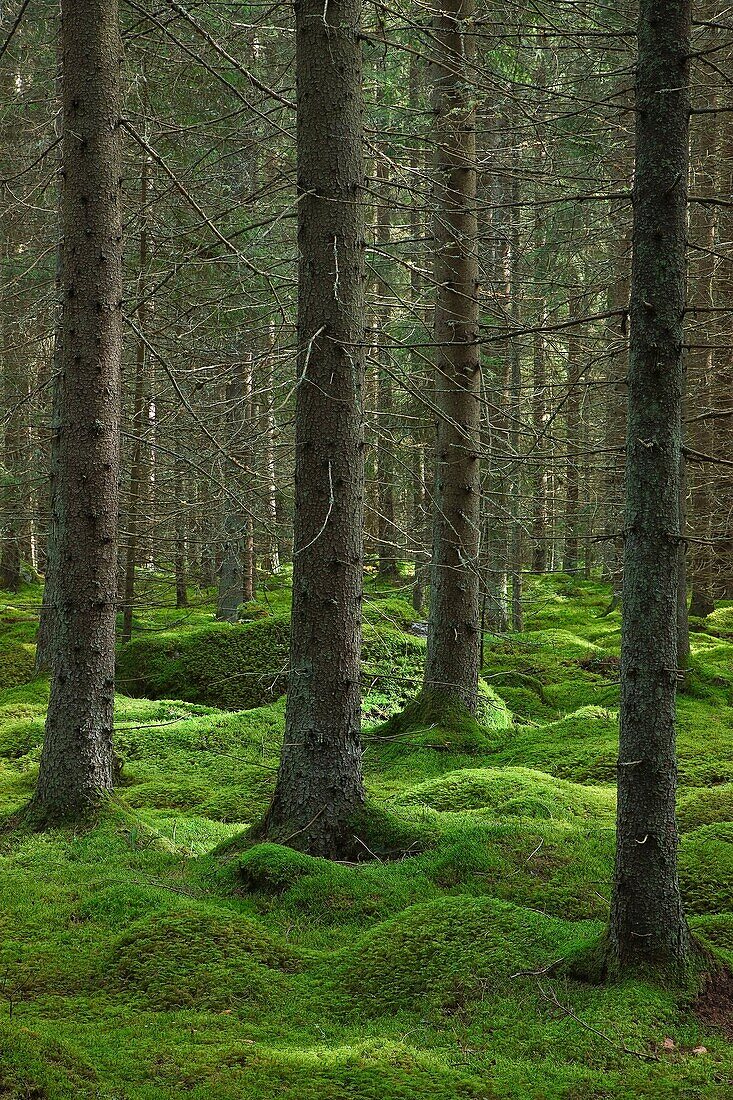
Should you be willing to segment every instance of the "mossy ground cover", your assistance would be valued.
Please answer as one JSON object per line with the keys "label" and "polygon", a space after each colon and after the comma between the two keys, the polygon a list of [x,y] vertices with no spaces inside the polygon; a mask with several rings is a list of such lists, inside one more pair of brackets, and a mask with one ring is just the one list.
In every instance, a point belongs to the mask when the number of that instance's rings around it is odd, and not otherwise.
{"label": "mossy ground cover", "polygon": [[[157,579],[151,576],[132,645],[120,651],[120,684],[133,668],[146,682],[119,694],[116,721],[123,784],[93,827],[36,834],[19,829],[0,833],[0,1096],[48,1098],[297,1100],[564,1100],[698,1097],[723,1100],[733,1095],[733,1053],[727,1037],[693,1012],[692,993],[637,980],[597,987],[546,973],[547,966],[594,941],[607,915],[612,857],[618,692],[619,617],[602,585],[561,576],[527,584],[527,630],[520,636],[486,637],[480,722],[440,723],[418,706],[398,716],[419,682],[425,643],[409,632],[415,616],[401,592],[369,591],[363,684],[366,716],[365,761],[370,809],[354,827],[364,844],[364,864],[332,864],[270,844],[243,846],[244,827],[262,814],[272,790],[285,717],[280,689],[287,630],[287,587],[279,585],[247,609],[242,627],[214,625],[209,594],[192,591],[190,610],[156,609]],[[695,625],[690,690],[680,698],[681,878],[694,931],[721,962],[733,965],[733,638],[730,606]],[[36,776],[49,685],[31,667],[40,589],[0,598],[0,813],[10,814],[26,801]],[[267,685],[268,695],[241,696],[243,681]]]}

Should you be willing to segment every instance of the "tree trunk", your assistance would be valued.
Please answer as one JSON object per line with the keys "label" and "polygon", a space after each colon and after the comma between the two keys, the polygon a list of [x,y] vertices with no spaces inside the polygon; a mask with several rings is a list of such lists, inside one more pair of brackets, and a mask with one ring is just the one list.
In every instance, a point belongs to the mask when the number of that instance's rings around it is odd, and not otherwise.
{"label": "tree trunk", "polygon": [[[28,420],[29,368],[22,323],[26,303],[21,292],[24,247],[19,229],[25,224],[26,213],[14,196],[12,187],[4,184],[0,188],[3,209],[0,219],[2,258],[2,292],[0,304],[0,317],[2,345],[2,363],[0,373],[0,396],[4,425],[2,450],[0,454],[0,589],[17,592],[22,584],[23,530],[28,527],[23,514],[29,507],[30,487],[25,473],[29,459]],[[17,69],[6,57],[0,73],[0,92],[5,119],[0,129],[4,175],[13,176],[23,148],[18,131],[19,119],[26,108],[17,92]]]}
{"label": "tree trunk", "polygon": [[267,383],[264,395],[265,445],[265,466],[267,499],[266,503],[267,525],[266,539],[267,549],[265,567],[271,575],[280,574],[280,563],[278,531],[277,481],[276,464],[276,449],[277,427],[275,417],[275,369],[274,362],[275,344],[274,327],[268,330],[266,362],[265,366]]}
{"label": "tree trunk", "polygon": [[[534,456],[533,472],[532,521],[532,571],[541,574],[547,570],[548,548],[548,508],[547,504],[548,478],[547,462],[540,454],[546,448],[547,407],[546,342],[544,333],[537,331],[533,335],[532,376],[532,430],[534,438],[534,449],[541,452]],[[541,186],[546,168],[546,148],[543,134],[547,72],[542,45],[540,41],[541,58],[535,79],[538,100],[534,137],[535,150],[534,217],[533,235],[534,257],[533,274],[536,315],[535,324],[540,327],[546,323],[547,311],[547,261],[545,257],[546,241],[545,219],[540,200],[542,196]]]}
{"label": "tree trunk", "polygon": [[112,788],[112,749],[119,453],[122,256],[120,207],[121,173],[118,136],[120,47],[116,0],[62,0],[61,32],[63,115],[61,222],[61,288],[63,296],[58,363],[60,367],[57,436],[52,482],[52,533],[49,564],[55,605],[51,693],[38,783],[31,809],[41,818],[81,818]]}
{"label": "tree trunk", "polygon": [[187,506],[184,489],[183,462],[176,456],[174,468],[174,505],[176,509],[174,524],[174,568],[176,603],[176,609],[188,608],[188,598],[186,560],[186,542],[187,516],[185,510]]}
{"label": "tree trunk", "polygon": [[304,0],[296,6],[296,41],[299,279],[293,604],[285,739],[274,797],[263,826],[266,836],[321,856],[338,857],[355,850],[350,823],[364,800],[360,737],[360,671],[363,546],[364,459],[362,389],[364,370],[364,264],[362,116],[361,0],[331,0],[325,9],[319,0]]}
{"label": "tree trunk", "polygon": [[[510,425],[511,471],[510,480],[510,499],[511,521],[509,562],[511,579],[511,625],[513,632],[523,631],[522,589],[523,540],[522,521],[522,463],[521,402],[522,392],[521,347],[520,338],[515,336],[510,340],[510,370],[508,400],[508,410]],[[508,274],[509,310],[513,325],[517,328],[521,328],[521,296],[518,272],[520,248],[520,197],[519,175],[515,174],[512,184],[511,194],[512,198],[510,245],[511,249],[510,264]]]}
{"label": "tree trunk", "polygon": [[[709,309],[717,304],[716,249],[718,243],[717,212],[714,206],[695,204],[690,212],[689,235],[692,247],[689,263],[689,281],[693,310],[689,327],[687,371],[687,386],[696,396],[696,407],[706,411],[713,407],[715,361],[714,348],[715,343],[725,344],[728,320],[722,333]],[[690,493],[690,527],[695,538],[687,555],[691,595],[690,614],[704,618],[714,610],[715,570],[715,548],[713,543],[714,473],[708,465],[691,466],[688,473]],[[704,103],[709,112],[696,117],[692,130],[690,184],[694,193],[712,195],[721,194],[720,164],[722,151],[719,147],[717,118],[718,96],[714,94]],[[703,454],[714,454],[714,421],[697,416],[690,431],[692,448]],[[703,6],[702,18],[713,20],[714,14],[709,3]],[[703,39],[710,48],[714,45],[714,34],[707,33]],[[694,312],[694,306],[702,307],[699,315]]]}
{"label": "tree trunk", "polygon": [[624,969],[643,963],[677,966],[684,961],[690,943],[677,877],[675,702],[677,675],[677,604],[679,561],[679,487],[683,377],[683,323],[685,304],[686,217],[689,123],[690,0],[642,0],[638,28],[638,59],[636,85],[636,159],[626,471],[626,499],[619,765],[618,773],[617,846],[608,948],[612,965]]}
{"label": "tree trunk", "polygon": [[139,245],[139,266],[137,284],[137,323],[140,333],[137,339],[135,380],[132,423],[132,448],[129,497],[127,513],[127,540],[123,600],[123,612],[122,643],[131,640],[138,545],[138,530],[140,505],[144,495],[142,483],[144,474],[143,449],[146,423],[148,411],[145,407],[146,362],[147,358],[144,332],[146,320],[146,275],[148,251],[148,185],[149,159],[146,152],[143,159],[140,190],[141,226]]}
{"label": "tree trunk", "polygon": [[[571,328],[568,343],[566,419],[566,447],[567,453],[565,483],[565,536],[562,567],[564,573],[574,574],[578,572],[579,552],[579,493],[580,487],[579,442],[581,407],[581,394],[580,381],[583,371],[581,356],[582,343],[578,328]],[[582,316],[584,298],[582,294],[569,305],[570,318]]]}
{"label": "tree trunk", "polygon": [[[395,488],[396,473],[394,455],[394,431],[395,425],[393,384],[388,369],[389,349],[376,346],[376,357],[378,365],[377,390],[377,417],[376,465],[378,485],[378,577],[383,583],[396,584],[400,579],[398,564]],[[388,197],[385,193],[387,178],[387,164],[379,157],[376,172],[381,187],[380,200],[376,208],[376,243],[379,249],[374,261],[377,269],[386,263],[385,253],[389,248],[391,233],[391,214]],[[376,334],[388,331],[392,307],[392,293],[388,284],[377,275],[375,281],[376,299],[375,306],[380,310],[375,325]]]}
{"label": "tree trunk", "polygon": [[479,456],[480,412],[480,367],[478,337],[478,262],[477,253],[475,96],[467,83],[476,44],[472,34],[473,0],[451,0],[434,15],[433,30],[436,53],[434,58],[435,190],[435,282],[436,402],[438,413],[429,624],[424,692],[460,702],[472,712],[476,712],[480,655],[479,557],[481,509]]}

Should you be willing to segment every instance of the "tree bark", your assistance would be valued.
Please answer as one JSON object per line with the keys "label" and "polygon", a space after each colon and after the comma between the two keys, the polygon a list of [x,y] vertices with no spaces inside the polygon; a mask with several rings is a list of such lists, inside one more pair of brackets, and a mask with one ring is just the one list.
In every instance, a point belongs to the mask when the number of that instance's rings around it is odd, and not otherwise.
{"label": "tree bark", "polygon": [[674,967],[683,963],[689,947],[689,935],[682,906],[677,873],[675,706],[677,675],[677,602],[680,540],[679,489],[683,379],[683,323],[686,289],[686,219],[689,123],[690,0],[642,0],[638,28],[638,60],[636,82],[636,157],[627,446],[620,729],[616,860],[608,946],[611,962],[622,970],[643,963]]}
{"label": "tree bark", "polygon": [[299,275],[294,552],[292,623],[285,739],[274,797],[262,829],[269,837],[321,856],[338,857],[355,849],[350,823],[364,799],[360,737],[360,670],[363,546],[364,451],[362,393],[364,370],[364,262],[362,116],[361,0],[330,0],[325,9],[319,0],[301,0],[296,7],[296,45]]}
{"label": "tree bark", "polygon": [[459,702],[475,713],[477,702],[480,644],[479,557],[480,539],[480,366],[478,337],[478,297],[476,132],[474,94],[466,82],[476,48],[472,32],[473,0],[450,0],[434,14],[433,33],[435,43],[433,96],[436,143],[435,164],[436,403],[438,410],[429,625],[424,691]]}
{"label": "tree bark", "polygon": [[55,605],[51,693],[38,782],[31,810],[43,819],[81,818],[111,789],[119,456],[122,257],[120,204],[121,170],[119,153],[120,49],[116,0],[62,0],[61,40],[63,118],[61,220],[61,272],[62,312],[59,337],[59,415],[52,481],[52,533],[49,564]]}

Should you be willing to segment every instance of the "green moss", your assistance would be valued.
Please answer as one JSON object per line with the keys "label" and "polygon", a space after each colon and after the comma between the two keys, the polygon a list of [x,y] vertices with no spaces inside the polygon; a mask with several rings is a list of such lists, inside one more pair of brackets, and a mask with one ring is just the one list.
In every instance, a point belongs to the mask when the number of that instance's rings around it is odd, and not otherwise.
{"label": "green moss", "polygon": [[287,996],[285,972],[297,968],[297,956],[264,932],[259,924],[241,917],[213,914],[205,909],[187,908],[171,913],[150,915],[135,922],[118,940],[111,952],[109,978],[110,987],[127,996],[135,996],[158,1010],[192,1006],[217,1011],[235,1007],[241,1014],[261,1009],[262,1005]]}
{"label": "green moss", "polygon": [[286,615],[234,626],[222,623],[199,629],[135,638],[120,650],[117,665],[117,682],[126,694],[158,698],[184,699],[232,710],[246,709],[272,702],[285,691],[289,621]]}
{"label": "green moss", "polygon": [[322,872],[330,867],[329,861],[308,855],[288,847],[268,842],[264,842],[247,849],[239,861],[238,874],[243,884],[247,889],[264,891],[270,893],[279,893],[290,887],[301,878]]}
{"label": "green moss", "polygon": [[[183,699],[224,709],[239,710],[268,705],[286,691],[290,626],[288,613],[280,612],[235,625],[218,623],[206,627],[136,638],[120,649],[117,665],[118,685],[126,694],[151,698]],[[367,715],[383,719],[414,694],[420,681],[425,649],[424,642],[387,623],[398,621],[389,611],[376,626],[366,622],[363,633],[362,677]]]}
{"label": "green moss", "polygon": [[422,692],[374,733],[375,740],[393,744],[401,750],[410,752],[422,748],[468,753],[489,751],[505,740],[507,731],[511,725],[511,718],[505,704],[487,685],[481,683],[479,707],[475,718],[456,698],[437,692]]}
{"label": "green moss", "polygon": [[0,690],[14,687],[26,683],[34,677],[35,647],[31,645],[20,643],[11,643],[3,646],[0,652]]}
{"label": "green moss", "polygon": [[687,832],[704,825],[710,825],[719,822],[733,822],[733,783],[726,783],[715,787],[683,791],[680,796],[677,816],[680,830]]}
{"label": "green moss", "polygon": [[729,822],[701,827],[683,837],[680,848],[679,861],[680,882],[686,906],[691,913],[712,913],[733,909],[733,823]]}
{"label": "green moss", "polygon": [[616,713],[601,707],[585,706],[558,720],[549,722],[539,727],[521,727],[510,743],[495,758],[497,763],[534,767],[556,776],[579,783],[610,783],[615,780],[618,751],[618,719]]}
{"label": "green moss", "polygon": [[399,800],[402,805],[425,805],[437,810],[448,811],[483,809],[492,810],[498,818],[519,816],[551,819],[596,818],[612,820],[615,807],[615,790],[608,788],[589,787],[553,778],[542,772],[529,769],[506,767],[500,768],[466,769],[449,773],[406,791]]}
{"label": "green moss", "polygon": [[[351,863],[334,863],[243,839],[271,798],[284,728],[284,699],[237,712],[237,682],[223,698],[216,681],[221,669],[261,672],[274,653],[283,658],[289,595],[287,574],[260,596],[250,622],[234,627],[213,624],[210,594],[191,591],[191,611],[149,606],[170,595],[170,578],[145,575],[132,647],[141,675],[158,677],[162,695],[187,693],[188,701],[118,695],[115,723],[125,782],[91,828],[0,832],[0,1096],[67,1100],[277,1100],[672,1100],[682,1096],[727,1100],[733,1075],[733,1049],[723,1033],[694,1016],[688,994],[641,977],[593,986],[551,963],[586,957],[607,922],[613,861],[619,619],[603,586],[569,577],[526,578],[527,631],[508,638],[488,638],[479,718],[409,703],[421,685],[425,643],[408,632],[413,615],[401,591],[369,588],[365,608],[365,711],[375,724],[403,709],[390,726],[366,727],[364,763],[368,803],[353,829],[363,845]],[[723,607],[693,637],[692,689],[679,699],[681,879],[694,933],[718,961],[733,966],[733,822],[733,652]],[[7,812],[25,803],[35,780],[48,693],[48,680],[38,678],[0,691],[0,808]],[[41,590],[8,596],[0,608],[0,647],[32,646]]]}
{"label": "green moss", "polygon": [[69,1044],[64,1044],[18,1022],[9,1019],[0,1021],[0,1095],[11,1100],[43,1100],[47,1097],[90,1098],[101,1095],[98,1074]]}
{"label": "green moss", "polygon": [[368,1016],[410,1007],[426,1012],[449,1008],[507,987],[514,973],[549,961],[565,953],[589,929],[567,922],[552,920],[495,899],[444,898],[411,909],[365,934],[353,950],[346,952],[340,975],[346,990]]}

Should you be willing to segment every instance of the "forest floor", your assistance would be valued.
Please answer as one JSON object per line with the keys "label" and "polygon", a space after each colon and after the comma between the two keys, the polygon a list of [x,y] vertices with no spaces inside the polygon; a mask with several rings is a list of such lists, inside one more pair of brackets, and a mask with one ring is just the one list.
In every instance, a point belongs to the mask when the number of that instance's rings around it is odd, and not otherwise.
{"label": "forest floor", "polygon": [[[251,622],[235,627],[213,623],[211,604],[193,591],[189,611],[153,610],[160,591],[152,576],[136,617],[136,638],[120,652],[116,745],[123,764],[121,786],[92,829],[0,832],[0,1097],[267,1100],[583,1100],[684,1097],[731,1098],[733,1082],[733,1023],[711,997],[634,979],[597,986],[546,973],[547,966],[598,938],[608,911],[613,850],[620,624],[603,586],[558,575],[527,581],[525,633],[486,639],[481,722],[447,730],[384,720],[401,708],[418,684],[425,643],[409,631],[415,615],[400,593],[368,591],[364,666],[365,764],[371,811],[364,819],[365,863],[333,864],[268,844],[248,849],[240,842],[244,827],[262,813],[272,790],[283,728],[288,592],[283,582],[246,610]],[[692,676],[679,701],[681,880],[693,931],[723,964],[733,964],[733,605],[693,624]],[[36,776],[49,684],[31,672],[40,590],[29,586],[18,595],[0,594],[0,814],[9,815],[27,800]]]}

